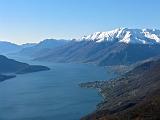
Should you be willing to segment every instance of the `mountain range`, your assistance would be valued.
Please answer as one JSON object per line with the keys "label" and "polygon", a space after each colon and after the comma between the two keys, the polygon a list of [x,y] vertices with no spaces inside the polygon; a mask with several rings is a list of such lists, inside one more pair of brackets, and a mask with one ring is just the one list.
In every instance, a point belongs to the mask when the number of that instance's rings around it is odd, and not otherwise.
{"label": "mountain range", "polygon": [[130,64],[156,56],[160,54],[160,30],[154,29],[136,29],[122,28],[118,28],[116,29],[111,31],[103,32],[97,32],[87,36],[85,36],[79,39],[68,40],[60,39],[61,40],[53,39],[46,39],[36,44],[17,45],[9,43],[7,47],[6,43],[0,42],[0,46],[4,46],[0,48],[1,54],[6,52],[8,51],[13,53],[13,50],[15,55],[28,57],[35,60],[39,61],[60,62],[71,62],[88,63],[92,63],[103,66],[124,65],[130,65]]}
{"label": "mountain range", "polygon": [[33,46],[24,48],[17,54],[24,56],[33,57],[35,58],[36,56],[38,57],[48,52],[53,50],[53,49],[64,45],[68,43],[70,41],[61,39],[60,40],[52,39],[46,39]]}
{"label": "mountain range", "polygon": [[116,29],[111,31],[105,32],[97,32],[88,36],[81,37],[83,38],[79,40],[86,40],[93,41],[97,42],[97,43],[106,41],[115,42],[127,43],[127,44],[131,43],[136,44],[151,44],[149,45],[160,43],[160,30],[154,29],[136,29],[122,28],[118,28]]}
{"label": "mountain range", "polygon": [[5,54],[15,53],[20,51],[24,48],[31,47],[35,45],[35,43],[30,43],[19,45],[9,42],[4,41],[0,41],[0,54],[7,55]]}
{"label": "mountain range", "polygon": [[82,37],[82,38],[77,40],[73,40],[64,45],[55,48],[50,51],[46,52],[42,55],[35,55],[34,59],[37,60],[47,61],[54,62],[75,62],[92,63],[105,66],[116,65],[128,65],[134,63],[138,61],[144,60],[149,58],[160,54],[160,31],[155,29],[133,29],[123,28],[119,28],[114,30],[106,32],[97,32],[91,35]]}

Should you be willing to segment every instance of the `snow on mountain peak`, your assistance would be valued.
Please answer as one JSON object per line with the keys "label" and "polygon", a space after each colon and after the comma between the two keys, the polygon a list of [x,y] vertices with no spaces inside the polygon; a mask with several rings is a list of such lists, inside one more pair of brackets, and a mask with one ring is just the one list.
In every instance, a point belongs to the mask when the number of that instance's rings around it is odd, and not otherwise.
{"label": "snow on mountain peak", "polygon": [[154,29],[136,29],[122,28],[118,28],[116,29],[111,31],[103,32],[98,32],[91,34],[92,35],[82,37],[80,40],[83,40],[94,41],[98,43],[99,42],[108,41],[112,41],[121,42],[129,44],[129,43],[146,44],[155,44],[159,43],[160,45],[160,30]]}

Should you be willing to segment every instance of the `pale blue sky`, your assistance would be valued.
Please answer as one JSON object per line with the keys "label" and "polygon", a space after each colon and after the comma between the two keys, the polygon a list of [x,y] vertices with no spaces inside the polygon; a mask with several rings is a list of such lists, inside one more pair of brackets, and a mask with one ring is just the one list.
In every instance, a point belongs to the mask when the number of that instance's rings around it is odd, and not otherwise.
{"label": "pale blue sky", "polygon": [[84,35],[87,35],[94,32],[101,31],[106,31],[114,29],[118,27],[141,28],[155,28],[160,29],[160,0],[0,0],[0,40],[6,40],[20,44],[20,43],[33,42],[37,42],[42,40],[46,38],[64,38],[68,39],[73,38],[79,38]]}

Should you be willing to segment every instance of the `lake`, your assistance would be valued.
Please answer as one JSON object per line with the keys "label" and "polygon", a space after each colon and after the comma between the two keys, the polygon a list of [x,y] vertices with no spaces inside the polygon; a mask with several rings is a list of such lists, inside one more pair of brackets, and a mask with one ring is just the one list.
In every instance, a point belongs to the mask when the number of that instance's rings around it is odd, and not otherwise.
{"label": "lake", "polygon": [[[86,89],[78,87],[78,83],[99,80],[106,80],[113,76],[107,74],[106,68],[102,67],[99,67],[95,65],[88,64],[54,63],[42,63],[38,62],[38,64],[46,65],[52,69],[49,71],[44,71],[40,72],[21,75],[17,75],[17,78],[10,79],[0,83],[0,120],[79,120],[82,116],[86,115],[91,112],[92,112],[96,109],[96,105],[102,100],[102,98],[95,89]],[[34,62],[30,62],[33,64],[37,64]]]}

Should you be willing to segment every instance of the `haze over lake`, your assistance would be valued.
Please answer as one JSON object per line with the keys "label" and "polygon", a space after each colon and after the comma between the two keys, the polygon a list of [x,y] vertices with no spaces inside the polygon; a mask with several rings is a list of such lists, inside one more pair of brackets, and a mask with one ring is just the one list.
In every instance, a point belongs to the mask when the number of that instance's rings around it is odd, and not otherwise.
{"label": "haze over lake", "polygon": [[[49,71],[45,71],[34,73],[27,74],[23,75],[19,75],[15,78],[0,83],[0,120],[29,120],[27,119],[35,120],[65,120],[78,120],[82,116],[87,114],[95,110],[97,105],[102,99],[96,90],[92,89],[84,89],[79,87],[78,84],[82,82],[85,82],[99,80],[104,80],[109,79],[112,75],[108,75],[106,69],[103,67],[99,67],[95,65],[85,64],[73,64],[67,63],[69,64],[55,63],[41,63],[41,65],[46,65],[52,69]],[[38,63],[32,62],[33,65]]]}

